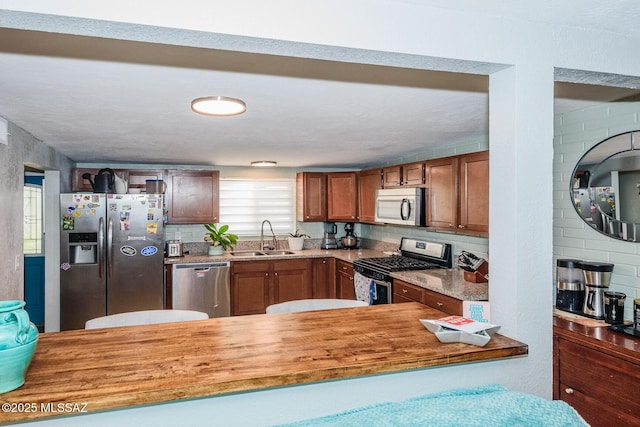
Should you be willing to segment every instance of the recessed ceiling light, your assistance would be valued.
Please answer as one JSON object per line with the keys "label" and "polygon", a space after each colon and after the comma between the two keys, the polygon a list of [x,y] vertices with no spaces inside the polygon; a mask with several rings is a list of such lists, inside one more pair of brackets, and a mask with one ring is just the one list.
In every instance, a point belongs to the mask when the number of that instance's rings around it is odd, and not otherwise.
{"label": "recessed ceiling light", "polygon": [[267,161],[264,160],[260,161],[255,161],[251,162],[251,166],[260,167],[272,167],[277,165],[277,162],[273,161]]}
{"label": "recessed ceiling light", "polygon": [[242,100],[234,98],[219,96],[210,96],[208,97],[203,97],[195,99],[191,102],[191,107],[194,112],[201,114],[215,116],[230,116],[242,114],[246,111],[246,105]]}

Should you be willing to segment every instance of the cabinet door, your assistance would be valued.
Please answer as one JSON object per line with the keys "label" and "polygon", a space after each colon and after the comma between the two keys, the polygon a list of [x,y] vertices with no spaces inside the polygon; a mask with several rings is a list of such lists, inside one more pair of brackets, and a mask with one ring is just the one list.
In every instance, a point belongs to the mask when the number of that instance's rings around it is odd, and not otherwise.
{"label": "cabinet door", "polygon": [[333,221],[347,221],[349,222],[357,220],[357,172],[336,172],[336,173],[327,173],[327,219]]}
{"label": "cabinet door", "polygon": [[296,217],[298,221],[325,221],[327,218],[327,181],[324,173],[319,173],[308,172],[304,173],[298,173],[296,177]]}
{"label": "cabinet door", "polygon": [[336,297],[340,299],[350,299],[355,300],[356,298],[354,284],[354,272],[352,264],[338,260],[336,263],[336,290],[337,294]]}
{"label": "cabinet door", "polygon": [[426,179],[427,183],[426,206],[426,226],[431,227],[453,229],[457,228],[458,218],[457,220],[458,178],[458,160],[454,157],[432,160],[426,162]]}
{"label": "cabinet door", "polygon": [[386,188],[398,187],[402,185],[402,173],[400,165],[383,168],[383,187]]}
{"label": "cabinet door", "polygon": [[423,289],[423,303],[431,307],[451,315],[463,315],[462,301],[427,289]]}
{"label": "cabinet door", "polygon": [[274,302],[279,303],[292,300],[306,299],[313,298],[313,284],[310,272],[311,265],[309,259],[296,259],[294,260],[279,260],[273,261],[273,270]]}
{"label": "cabinet door", "polygon": [[376,191],[382,188],[382,169],[373,169],[369,170],[360,171],[358,175],[358,203],[359,222],[374,223],[375,221],[375,209]]}
{"label": "cabinet door", "polygon": [[335,298],[336,294],[334,276],[335,262],[333,258],[312,258],[312,264],[313,298]]}
{"label": "cabinet door", "polygon": [[172,224],[194,224],[217,223],[219,214],[219,171],[194,171],[170,170],[168,174],[166,197],[168,212],[168,222]]}
{"label": "cabinet door", "polygon": [[489,151],[484,151],[465,155],[460,157],[459,175],[460,189],[460,214],[458,227],[466,231],[488,232],[489,218]]}
{"label": "cabinet door", "polygon": [[422,288],[405,282],[400,280],[394,280],[393,287],[393,303],[412,302],[418,302],[423,303],[423,290]]}
{"label": "cabinet door", "polygon": [[425,168],[425,162],[416,162],[402,165],[402,186],[422,186],[425,182],[424,172]]}
{"label": "cabinet door", "polygon": [[231,294],[232,298],[232,315],[238,315],[261,314],[265,313],[266,307],[271,304],[272,299],[270,291],[270,282],[271,278],[269,262],[234,262],[232,265],[231,286],[232,290]]}

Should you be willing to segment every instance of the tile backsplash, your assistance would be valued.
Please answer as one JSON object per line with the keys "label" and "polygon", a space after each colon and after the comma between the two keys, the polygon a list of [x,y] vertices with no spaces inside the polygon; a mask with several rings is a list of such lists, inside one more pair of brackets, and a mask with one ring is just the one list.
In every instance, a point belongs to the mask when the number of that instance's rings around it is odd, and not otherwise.
{"label": "tile backsplash", "polygon": [[583,154],[602,140],[614,135],[640,128],[640,102],[630,101],[603,104],[590,108],[555,116],[554,157],[553,169],[554,173],[554,216],[553,220],[554,240],[554,270],[556,258],[574,258],[590,261],[609,262],[615,265],[611,281],[610,290],[626,293],[625,319],[632,319],[633,298],[640,298],[640,244],[612,239],[592,229],[576,213],[571,200],[570,185],[573,169]]}

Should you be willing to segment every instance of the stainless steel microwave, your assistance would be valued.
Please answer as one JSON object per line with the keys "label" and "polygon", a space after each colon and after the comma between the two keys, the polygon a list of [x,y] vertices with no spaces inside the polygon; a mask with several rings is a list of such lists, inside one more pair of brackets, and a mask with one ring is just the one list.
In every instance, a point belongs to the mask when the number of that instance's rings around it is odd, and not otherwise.
{"label": "stainless steel microwave", "polygon": [[375,221],[383,223],[414,226],[425,226],[425,214],[424,203],[425,189],[413,187],[411,188],[401,188],[381,189],[376,191]]}

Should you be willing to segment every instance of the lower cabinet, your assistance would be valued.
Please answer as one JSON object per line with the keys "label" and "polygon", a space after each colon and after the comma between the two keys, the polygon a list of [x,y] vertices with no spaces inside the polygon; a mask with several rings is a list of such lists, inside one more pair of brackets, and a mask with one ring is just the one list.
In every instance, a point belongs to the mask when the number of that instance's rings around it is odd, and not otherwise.
{"label": "lower cabinet", "polygon": [[336,298],[343,299],[356,299],[354,283],[354,273],[353,264],[342,260],[336,260],[336,275],[335,279],[336,283]]}
{"label": "lower cabinet", "polygon": [[[640,352],[633,358],[622,343],[620,349],[608,342],[600,344],[595,340],[565,329],[554,327],[553,352],[554,367],[553,388],[553,398],[562,400],[570,404],[592,427],[605,426],[640,426],[640,356]],[[613,342],[623,342],[624,336],[612,337]],[[606,331],[604,335],[616,333]]]}
{"label": "lower cabinet", "polygon": [[291,300],[313,298],[313,283],[311,277],[311,259],[289,259],[283,260],[246,262],[241,261],[232,263],[231,286],[231,295],[232,315],[264,314],[266,307],[272,304]]}
{"label": "lower cabinet", "polygon": [[312,268],[313,298],[323,299],[330,298],[335,298],[336,294],[335,283],[334,276],[335,278],[335,259],[331,257],[325,258],[312,258],[311,260]]}
{"label": "lower cabinet", "polygon": [[406,282],[396,279],[393,283],[393,303],[414,302],[418,302],[439,310],[451,315],[462,315],[462,301]]}

